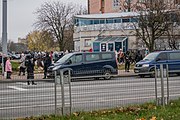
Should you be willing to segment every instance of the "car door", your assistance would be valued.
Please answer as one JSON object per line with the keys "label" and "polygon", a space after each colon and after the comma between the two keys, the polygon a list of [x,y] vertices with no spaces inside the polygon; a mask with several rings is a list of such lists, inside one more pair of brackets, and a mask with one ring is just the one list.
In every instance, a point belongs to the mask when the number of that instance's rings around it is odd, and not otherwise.
{"label": "car door", "polygon": [[164,69],[166,66],[167,63],[168,65],[168,57],[166,52],[161,52],[163,53],[160,53],[156,59],[156,61],[159,68],[160,64],[163,64]]}
{"label": "car door", "polygon": [[72,70],[73,71],[71,71],[73,75],[77,75],[76,76],[80,74],[81,74],[81,73],[83,70],[83,55],[81,54],[76,54],[72,56],[66,61],[66,65],[62,67],[64,68],[62,69],[69,68]]}
{"label": "car door", "polygon": [[99,69],[101,65],[100,63],[101,63],[100,57],[100,53],[87,53],[85,54],[85,58],[84,69],[83,67],[84,71],[84,74],[87,75],[94,75],[99,73]]}
{"label": "car door", "polygon": [[168,66],[169,64],[168,68],[169,66],[169,71],[174,71],[172,70],[180,71],[180,52],[171,52],[170,51],[169,56]]}

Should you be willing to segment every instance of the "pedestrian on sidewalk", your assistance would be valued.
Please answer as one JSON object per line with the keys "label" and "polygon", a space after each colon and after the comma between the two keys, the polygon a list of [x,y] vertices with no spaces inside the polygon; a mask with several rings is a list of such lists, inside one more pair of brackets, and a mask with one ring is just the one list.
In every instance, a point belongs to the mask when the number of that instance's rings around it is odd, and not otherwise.
{"label": "pedestrian on sidewalk", "polygon": [[123,49],[120,49],[118,55],[119,60],[118,58],[119,64],[123,64],[124,62],[124,54],[122,50]]}
{"label": "pedestrian on sidewalk", "polygon": [[135,61],[136,63],[143,59],[142,54],[141,55],[140,51],[137,51],[135,58]]}
{"label": "pedestrian on sidewalk", "polygon": [[22,71],[23,75],[25,75],[25,68],[26,70],[25,61],[25,56],[23,52],[21,55],[20,63],[19,74],[20,77]]}
{"label": "pedestrian on sidewalk", "polygon": [[[26,55],[26,59],[25,64],[27,68],[27,74],[28,84],[29,86],[31,81],[32,83],[32,85],[36,85],[36,82],[35,84],[33,80],[34,78],[34,70],[35,60],[32,55],[28,55],[27,57]],[[30,78],[31,80],[32,81],[29,80]]]}
{"label": "pedestrian on sidewalk", "polygon": [[126,51],[125,58],[125,72],[129,72],[130,64],[131,59],[130,52],[128,51]]}
{"label": "pedestrian on sidewalk", "polygon": [[7,74],[6,78],[9,79],[11,79],[12,67],[10,60],[10,58],[8,56],[6,62],[5,66],[5,70]]}
{"label": "pedestrian on sidewalk", "polygon": [[52,62],[50,57],[48,52],[47,54],[46,52],[46,55],[44,59],[44,78],[42,79],[46,79],[47,75],[47,70],[49,66],[50,66]]}

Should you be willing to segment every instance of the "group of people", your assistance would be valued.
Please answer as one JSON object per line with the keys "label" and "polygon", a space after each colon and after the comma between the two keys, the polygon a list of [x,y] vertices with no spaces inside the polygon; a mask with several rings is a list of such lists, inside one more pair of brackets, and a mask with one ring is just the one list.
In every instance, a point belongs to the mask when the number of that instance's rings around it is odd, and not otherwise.
{"label": "group of people", "polygon": [[131,51],[127,51],[124,53],[121,48],[117,53],[116,51],[116,57],[119,64],[120,65],[125,64],[125,72],[129,72],[131,62],[132,63],[136,63],[143,59],[143,57],[141,53],[139,52],[141,51],[137,51],[136,53],[129,52]]}
{"label": "group of people", "polygon": [[[42,66],[44,71],[44,75],[43,79],[46,79],[47,75],[47,70],[48,68],[52,63],[51,53],[50,55],[47,51],[43,56],[35,57],[35,55],[31,53],[26,54],[26,55],[23,53],[22,52],[21,57],[19,61],[20,65],[19,68],[19,76],[21,75],[25,75],[26,71],[27,73],[27,79],[29,80],[28,83],[29,86],[31,82],[33,86],[37,84],[33,81],[34,77],[34,70],[35,62],[38,63],[38,61],[41,61],[41,68]],[[10,61],[10,57],[6,57],[5,64],[5,71],[6,77],[7,79],[11,79],[12,69],[12,65]]]}

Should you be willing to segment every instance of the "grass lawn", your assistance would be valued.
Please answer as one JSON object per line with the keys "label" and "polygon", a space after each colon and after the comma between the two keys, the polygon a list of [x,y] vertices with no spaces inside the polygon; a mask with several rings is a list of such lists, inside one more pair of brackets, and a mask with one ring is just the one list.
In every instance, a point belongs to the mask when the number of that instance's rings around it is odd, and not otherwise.
{"label": "grass lawn", "polygon": [[170,102],[170,104],[164,107],[162,106],[158,106],[158,107],[151,103],[149,103],[141,105],[132,106],[126,107],[122,107],[114,109],[105,110],[88,112],[81,112],[73,113],[72,115],[68,116],[63,116],[65,117],[52,115],[49,116],[33,117],[22,119],[16,119],[19,120],[179,120],[180,118],[180,98],[179,100],[173,101]]}
{"label": "grass lawn", "polygon": [[[17,61],[12,61],[11,60],[12,68],[13,73],[11,74],[18,74],[19,70],[20,63]],[[39,67],[35,66],[35,70],[34,73],[43,73],[43,68],[39,69],[37,68]],[[2,66],[0,66],[0,73],[2,73]]]}

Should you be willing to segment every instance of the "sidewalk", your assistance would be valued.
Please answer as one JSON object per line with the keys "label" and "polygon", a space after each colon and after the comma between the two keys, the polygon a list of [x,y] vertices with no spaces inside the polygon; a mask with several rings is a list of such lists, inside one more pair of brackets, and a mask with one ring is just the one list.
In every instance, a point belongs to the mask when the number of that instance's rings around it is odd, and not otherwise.
{"label": "sidewalk", "polygon": [[125,70],[118,70],[118,76],[123,77],[130,77],[137,76],[137,74],[135,74],[133,70],[128,71],[130,72],[125,72]]}
{"label": "sidewalk", "polygon": [[[121,77],[130,77],[137,76],[137,74],[135,74],[133,70],[128,71],[130,72],[125,72],[125,70],[118,70],[118,76]],[[8,80],[26,80],[27,79],[27,75],[23,76],[18,76],[18,72],[17,74],[13,74],[11,75],[11,79]],[[36,73],[35,75],[34,73],[34,78],[35,80],[40,79],[41,79],[45,76],[44,75],[43,73]],[[0,75],[0,80],[7,80],[4,76]]]}

